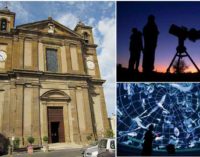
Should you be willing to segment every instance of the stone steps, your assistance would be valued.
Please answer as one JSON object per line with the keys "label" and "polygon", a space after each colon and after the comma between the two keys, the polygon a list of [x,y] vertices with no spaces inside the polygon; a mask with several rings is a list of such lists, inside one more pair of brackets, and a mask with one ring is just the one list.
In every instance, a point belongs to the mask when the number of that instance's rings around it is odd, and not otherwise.
{"label": "stone steps", "polygon": [[49,146],[49,150],[53,150],[68,149],[74,149],[72,148],[76,149],[79,148],[80,149],[84,146],[72,143],[55,143],[53,144],[48,144]]}

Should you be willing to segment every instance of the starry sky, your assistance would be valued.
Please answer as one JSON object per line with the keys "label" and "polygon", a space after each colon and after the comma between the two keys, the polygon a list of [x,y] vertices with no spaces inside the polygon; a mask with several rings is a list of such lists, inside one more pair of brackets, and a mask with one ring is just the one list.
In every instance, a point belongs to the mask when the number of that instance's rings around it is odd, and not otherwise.
{"label": "starry sky", "polygon": [[[55,20],[73,30],[77,23],[81,21],[86,24],[93,27],[93,31],[95,43],[98,45],[97,51],[100,68],[102,79],[106,79],[106,83],[104,85],[104,93],[105,95],[108,114],[110,117],[115,111],[115,70],[115,57],[116,52],[115,47],[115,34],[116,30],[115,23],[115,3],[111,1],[98,2],[86,1],[46,1],[42,2],[38,1],[8,1],[7,4],[9,10],[16,13],[15,26],[36,21],[45,20],[50,16]],[[0,2],[0,7],[1,9],[6,6],[6,2]]]}
{"label": "starry sky", "polygon": [[[190,29],[191,28],[195,28],[200,31],[200,2],[118,2],[117,5],[117,63],[119,63],[126,67],[128,66],[129,54],[129,40],[131,33],[131,28],[135,27],[142,31],[144,26],[147,22],[147,17],[151,14],[155,15],[155,20],[157,25],[160,32],[157,45],[155,63],[155,70],[161,72],[165,72],[171,61],[176,52],[176,48],[178,43],[178,38],[168,33],[170,28],[171,24],[175,24],[178,26],[185,26]],[[192,42],[187,39],[185,42],[185,46],[187,47],[187,51],[200,69],[200,40],[195,41],[197,42]],[[193,65],[188,58],[183,59],[189,67],[186,72],[197,72]],[[140,66],[142,63],[142,55],[141,59]],[[141,65],[140,68],[141,71]]]}

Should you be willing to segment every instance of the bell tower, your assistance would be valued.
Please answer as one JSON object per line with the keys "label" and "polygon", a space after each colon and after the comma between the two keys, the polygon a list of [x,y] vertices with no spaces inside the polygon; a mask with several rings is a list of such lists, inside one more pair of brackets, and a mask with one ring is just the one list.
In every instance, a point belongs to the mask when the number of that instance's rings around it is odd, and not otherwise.
{"label": "bell tower", "polygon": [[14,28],[15,18],[15,13],[10,11],[7,6],[5,8],[1,9],[0,10],[0,32],[10,32],[12,28],[13,29]]}
{"label": "bell tower", "polygon": [[81,21],[76,25],[75,30],[75,31],[83,37],[87,45],[88,44],[94,44],[93,34],[92,31],[92,27],[88,26],[87,26],[83,23]]}
{"label": "bell tower", "polygon": [[100,72],[97,57],[96,49],[97,45],[94,43],[94,39],[92,29],[92,27],[88,26],[81,22],[79,22],[76,26],[74,30],[75,30],[75,32],[79,34],[84,39],[85,47],[85,53],[84,58],[86,70],[88,75],[90,75],[94,78],[99,79],[100,77]]}

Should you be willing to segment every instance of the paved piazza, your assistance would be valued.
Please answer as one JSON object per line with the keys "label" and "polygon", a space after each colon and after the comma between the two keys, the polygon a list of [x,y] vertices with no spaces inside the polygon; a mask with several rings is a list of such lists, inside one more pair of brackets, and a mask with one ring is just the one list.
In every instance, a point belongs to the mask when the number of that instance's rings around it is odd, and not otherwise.
{"label": "paved piazza", "polygon": [[[12,157],[30,157],[28,156],[35,157],[82,157],[82,150],[84,149],[64,149],[60,150],[52,151],[46,153],[41,151],[37,152],[35,152],[31,155],[29,155],[25,152],[19,153],[14,153]],[[5,156],[1,156],[4,157],[8,157],[8,155],[3,155]]]}

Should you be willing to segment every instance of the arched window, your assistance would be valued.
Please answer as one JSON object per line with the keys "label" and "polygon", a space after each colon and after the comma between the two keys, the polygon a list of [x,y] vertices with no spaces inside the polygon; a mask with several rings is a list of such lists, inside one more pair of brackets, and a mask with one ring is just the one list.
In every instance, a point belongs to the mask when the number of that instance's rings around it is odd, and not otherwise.
{"label": "arched window", "polygon": [[7,29],[7,20],[6,19],[2,19],[1,22],[1,31],[3,31]]}
{"label": "arched window", "polygon": [[89,43],[89,34],[86,32],[84,32],[83,35],[83,37],[86,43]]}

